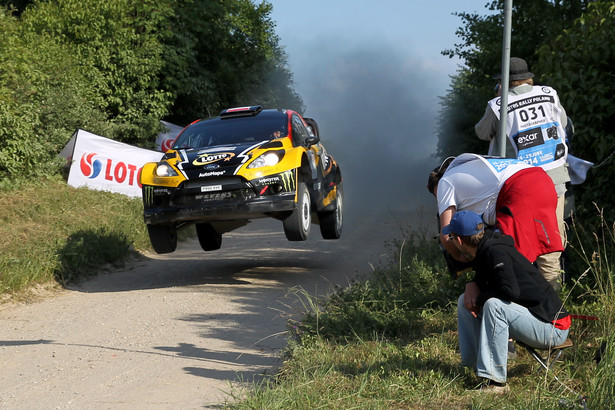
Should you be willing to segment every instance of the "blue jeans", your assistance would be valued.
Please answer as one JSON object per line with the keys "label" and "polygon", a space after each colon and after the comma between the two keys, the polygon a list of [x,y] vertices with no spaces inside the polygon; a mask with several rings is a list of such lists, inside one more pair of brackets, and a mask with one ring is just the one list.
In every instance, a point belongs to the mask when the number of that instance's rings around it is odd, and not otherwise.
{"label": "blue jeans", "polygon": [[475,318],[463,305],[463,293],[459,298],[457,307],[459,342],[462,364],[469,367],[476,368],[478,376],[502,383],[506,383],[507,373],[507,366],[508,340],[511,338],[536,348],[545,349],[562,344],[567,338],[569,331],[555,328],[553,324],[541,321],[531,314],[527,308],[512,302],[506,302],[496,298],[491,298],[484,304],[480,318]]}

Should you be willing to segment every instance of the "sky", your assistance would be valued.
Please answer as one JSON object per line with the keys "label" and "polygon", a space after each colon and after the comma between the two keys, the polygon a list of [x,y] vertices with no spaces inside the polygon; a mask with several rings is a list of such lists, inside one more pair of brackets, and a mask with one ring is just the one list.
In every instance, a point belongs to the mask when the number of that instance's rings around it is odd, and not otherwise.
{"label": "sky", "polygon": [[397,212],[414,215],[424,208],[435,214],[435,200],[425,189],[428,172],[438,164],[434,156],[437,140],[437,117],[440,109],[439,98],[445,96],[450,84],[450,76],[456,73],[460,62],[441,54],[443,50],[452,48],[461,41],[455,34],[462,22],[455,12],[487,14],[486,0],[371,0],[267,0],[274,7],[270,17],[274,21],[280,44],[287,54],[289,68],[294,76],[294,88],[302,97],[306,106],[305,116],[314,118],[318,122],[323,143],[340,164],[344,180],[346,209]]}

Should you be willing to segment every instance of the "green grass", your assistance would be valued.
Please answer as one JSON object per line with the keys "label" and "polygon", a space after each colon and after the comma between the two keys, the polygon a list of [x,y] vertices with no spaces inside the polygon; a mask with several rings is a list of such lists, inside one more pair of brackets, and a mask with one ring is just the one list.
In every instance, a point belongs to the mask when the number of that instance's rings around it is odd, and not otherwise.
{"label": "green grass", "polygon": [[0,189],[0,295],[25,296],[34,285],[64,284],[76,281],[106,264],[120,262],[138,250],[149,249],[149,242],[145,225],[142,218],[142,204],[140,199],[131,199],[122,195],[85,189],[77,189],[67,186],[61,177],[35,182],[14,181]]}
{"label": "green grass", "polygon": [[[323,299],[313,299],[301,289],[292,290],[305,307],[302,318],[289,321],[289,341],[284,363],[278,374],[255,385],[246,398],[240,391],[230,390],[229,408],[246,409],[413,409],[417,408],[530,409],[583,408],[581,398],[586,396],[588,408],[615,409],[614,393],[615,377],[612,328],[615,323],[615,298],[608,263],[603,256],[600,267],[595,261],[597,251],[607,256],[615,247],[615,241],[607,234],[589,236],[587,241],[577,237],[573,247],[579,255],[588,254],[594,257],[592,268],[567,283],[562,292],[571,313],[599,316],[599,321],[574,320],[570,336],[575,343],[547,375],[523,349],[519,349],[518,358],[508,364],[510,393],[494,396],[475,390],[480,382],[471,369],[461,367],[457,344],[456,308],[452,303],[463,290],[464,281],[453,281],[448,273],[437,245],[425,232],[407,231],[399,242],[390,245],[396,261],[393,265],[380,267],[373,273]],[[605,338],[611,340],[600,364],[593,361],[597,349]],[[576,263],[581,265],[584,260],[577,258]]]}
{"label": "green grass", "polygon": [[[338,408],[351,409],[408,409],[423,408],[522,409],[580,408],[579,396],[586,396],[589,409],[615,409],[615,335],[615,297],[612,261],[615,257],[615,228],[603,222],[599,227],[575,228],[571,243],[573,277],[561,292],[571,313],[599,316],[599,321],[574,320],[570,338],[576,343],[547,376],[522,349],[517,360],[508,364],[511,393],[501,396],[486,395],[475,390],[479,382],[472,371],[461,366],[458,352],[454,301],[463,289],[463,281],[454,281],[448,273],[436,243],[426,231],[407,229],[399,241],[388,244],[395,263],[385,266],[322,299],[314,299],[299,287],[291,291],[303,304],[303,312],[288,324],[288,344],[283,365],[277,374],[253,386],[247,397],[242,390],[231,389],[227,408],[270,409]],[[116,194],[68,187],[58,176],[45,181],[0,183],[0,295],[25,298],[31,288],[77,281],[109,263],[118,263],[138,250],[150,249],[140,201]],[[599,364],[592,359],[603,341],[607,347]]]}

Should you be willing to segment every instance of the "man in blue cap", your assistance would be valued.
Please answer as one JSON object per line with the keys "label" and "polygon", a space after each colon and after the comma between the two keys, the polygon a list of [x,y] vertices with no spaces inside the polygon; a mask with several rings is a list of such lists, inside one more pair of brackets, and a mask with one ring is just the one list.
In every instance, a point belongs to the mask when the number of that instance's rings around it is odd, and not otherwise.
{"label": "man in blue cap", "polygon": [[570,325],[570,317],[557,293],[536,268],[515,248],[512,237],[490,230],[485,230],[481,216],[471,211],[456,212],[449,225],[443,228],[442,233],[449,236],[453,244],[464,258],[471,261],[475,275],[473,280],[466,285],[466,292],[458,298],[458,323],[460,351],[463,365],[475,368],[478,376],[485,380],[482,389],[495,392],[506,392],[508,340],[512,338],[535,348],[544,349],[562,344],[567,338]]}

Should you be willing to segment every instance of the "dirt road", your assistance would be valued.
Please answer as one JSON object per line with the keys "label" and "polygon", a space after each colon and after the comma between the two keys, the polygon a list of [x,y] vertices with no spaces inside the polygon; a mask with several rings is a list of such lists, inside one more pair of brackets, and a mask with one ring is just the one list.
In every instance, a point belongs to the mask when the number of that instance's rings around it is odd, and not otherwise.
{"label": "dirt road", "polygon": [[166,256],[152,255],[131,263],[125,268],[99,275],[91,280],[34,304],[0,307],[0,409],[65,409],[167,408],[186,409],[214,407],[226,400],[231,387],[240,389],[242,380],[248,382],[273,373],[280,362],[280,354],[285,344],[286,316],[300,311],[299,299],[286,296],[291,288],[301,286],[310,294],[324,294],[334,284],[343,285],[359,273],[369,272],[382,256],[387,257],[384,242],[400,235],[397,221],[346,217],[343,238],[338,241],[322,241],[317,226],[313,226],[309,241],[299,243],[286,241],[279,221],[260,220],[224,236],[222,250],[210,253],[203,252],[195,240],[181,243],[175,253]]}

